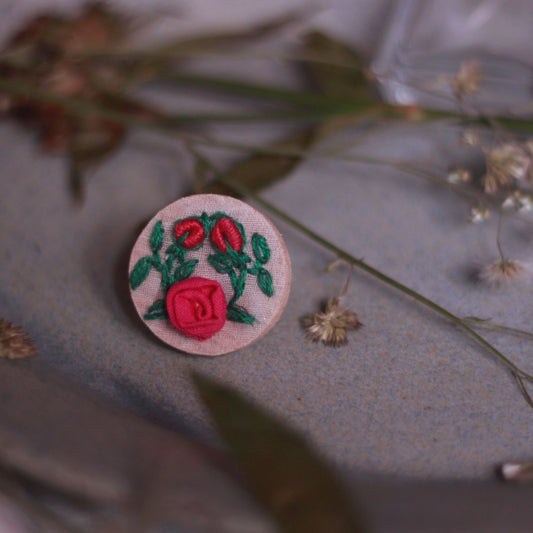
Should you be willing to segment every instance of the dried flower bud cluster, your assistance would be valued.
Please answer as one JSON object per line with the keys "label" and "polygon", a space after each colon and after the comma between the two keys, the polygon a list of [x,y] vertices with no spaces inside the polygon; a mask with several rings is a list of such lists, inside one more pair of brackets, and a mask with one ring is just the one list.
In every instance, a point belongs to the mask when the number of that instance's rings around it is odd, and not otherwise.
{"label": "dried flower bud cluster", "polygon": [[[124,103],[115,101],[108,95],[122,88],[111,83],[105,63],[85,52],[112,49],[122,42],[126,34],[124,21],[104,4],[90,2],[79,15],[70,17],[48,14],[35,17],[16,33],[1,52],[0,75],[3,79],[42,89],[60,98],[73,98],[115,109]],[[125,127],[96,116],[76,116],[57,103],[34,100],[29,96],[0,95],[0,110],[38,130],[42,147],[47,151],[60,151],[69,149],[73,143],[79,141],[78,151],[95,154],[113,148],[122,138]]]}
{"label": "dried flower bud cluster", "polygon": [[462,62],[459,66],[457,73],[452,80],[451,85],[454,96],[459,100],[466,96],[478,93],[483,79],[483,74],[480,63],[475,59]]}
{"label": "dried flower bud cluster", "polygon": [[20,327],[14,326],[8,321],[0,318],[0,358],[11,359],[20,359],[36,355],[36,351],[35,347],[24,330]]}
{"label": "dried flower bud cluster", "polygon": [[468,130],[464,130],[461,136],[461,141],[465,146],[472,147],[476,147],[480,145],[481,143],[479,136],[475,131],[466,129]]}
{"label": "dried flower bud cluster", "polygon": [[517,181],[528,179],[532,162],[532,154],[525,145],[517,143],[506,143],[497,146],[487,152],[486,159],[487,170],[483,180],[483,186],[486,193],[490,194],[494,194],[502,188],[509,187]]}
{"label": "dried flower bud cluster", "polygon": [[533,200],[531,194],[520,190],[515,190],[508,195],[502,203],[501,207],[505,209],[512,209],[518,212],[525,212],[530,211],[533,207]]}
{"label": "dried flower bud cluster", "polygon": [[472,208],[470,212],[469,221],[472,223],[477,224],[482,222],[489,218],[490,212],[488,208],[484,206],[478,206]]}
{"label": "dried flower bud cluster", "polygon": [[467,183],[471,181],[471,173],[468,169],[462,168],[453,168],[448,174],[446,179],[449,183],[454,184],[462,184]]}
{"label": "dried flower bud cluster", "polygon": [[356,313],[341,307],[341,297],[334,297],[329,299],[325,307],[324,311],[308,315],[301,318],[301,323],[306,331],[306,336],[314,342],[322,342],[327,346],[337,347],[347,343],[347,330],[358,330],[362,325],[358,320]]}

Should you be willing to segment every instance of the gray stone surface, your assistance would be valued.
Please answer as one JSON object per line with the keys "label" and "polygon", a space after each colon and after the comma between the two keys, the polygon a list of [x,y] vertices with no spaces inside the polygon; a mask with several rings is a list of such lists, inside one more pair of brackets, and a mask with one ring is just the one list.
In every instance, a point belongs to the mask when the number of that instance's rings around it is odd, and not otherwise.
{"label": "gray stone surface", "polygon": [[[31,138],[12,124],[0,125],[0,305],[1,315],[24,327],[35,340],[40,353],[39,362],[27,362],[29,372],[39,375],[42,369],[62,375],[119,405],[167,428],[214,443],[218,442],[191,386],[189,371],[196,370],[235,386],[277,414],[309,438],[326,458],[343,470],[383,489],[392,503],[399,494],[402,508],[389,524],[409,524],[408,502],[425,495],[430,521],[448,512],[430,506],[442,497],[456,503],[464,497],[455,488],[459,487],[474,501],[509,498],[498,520],[515,519],[516,530],[527,517],[521,493],[502,492],[491,484],[440,484],[445,480],[489,480],[495,465],[503,461],[529,459],[533,452],[532,412],[503,368],[457,330],[405,296],[356,271],[345,303],[359,314],[366,327],[350,336],[350,345],[334,350],[305,341],[297,317],[316,309],[319,302],[343,288],[346,268],[326,275],[325,268],[335,258],[285,224],[273,219],[285,236],[293,264],[294,282],[289,304],[280,322],[267,336],[246,350],[213,359],[183,355],[160,344],[138,320],[128,296],[126,267],[129,251],[142,225],[157,211],[191,189],[190,169],[182,151],[173,143],[135,132],[121,152],[90,176],[86,206],[78,210],[68,196],[65,163],[61,158],[39,155]],[[490,290],[471,282],[472,268],[497,258],[494,220],[484,227],[466,224],[468,206],[445,189],[389,168],[318,159],[303,164],[293,176],[265,193],[265,197],[343,248],[461,315],[477,315],[529,330],[531,322],[531,284]],[[454,129],[413,126],[380,128],[356,150],[366,155],[428,162],[442,168],[466,155],[461,152]],[[504,224],[503,243],[510,256],[528,259],[531,253],[531,223],[518,221]],[[515,337],[487,334],[507,355],[531,371],[531,342]],[[248,141],[250,133],[238,127],[225,129],[225,139]],[[350,145],[358,138],[356,130],[335,141]],[[490,531],[479,505],[480,531]],[[412,479],[435,481],[435,485],[410,484]],[[464,509],[462,525],[475,520]],[[406,527],[390,531],[421,531]],[[258,138],[265,134],[259,128],[253,132]]]}
{"label": "gray stone surface", "polygon": [[[344,348],[332,349],[305,341],[298,325],[298,317],[317,308],[321,300],[341,290],[347,270],[326,274],[325,267],[335,258],[284,224],[278,224],[286,239],[296,275],[289,304],[280,322],[269,335],[247,349],[214,359],[183,355],[160,344],[135,316],[128,296],[126,268],[128,252],[139,227],[153,213],[189,189],[190,181],[178,152],[159,153],[138,149],[144,142],[139,134],[124,150],[92,176],[84,209],[76,209],[68,196],[62,159],[36,155],[30,139],[8,124],[0,129],[4,178],[1,183],[2,257],[0,300],[3,315],[29,330],[47,364],[121,404],[173,428],[180,428],[209,440],[213,437],[187,376],[192,368],[232,384],[277,413],[309,437],[333,462],[361,473],[424,478],[484,478],[491,475],[494,465],[504,460],[528,458],[533,439],[529,422],[533,415],[504,369],[462,334],[411,300],[362,274],[355,273],[346,301],[365,325]],[[527,328],[531,318],[529,285],[489,290],[469,280],[470,264],[495,258],[494,228],[466,224],[467,207],[445,190],[388,169],[327,161],[306,162],[291,178],[268,191],[265,196],[326,237],[460,315],[476,315]],[[431,139],[419,130],[384,131],[376,141],[391,158],[405,150],[413,157],[434,156],[455,132],[434,130]],[[493,334],[489,338],[527,368],[530,348],[526,340]],[[506,226],[505,249],[527,255],[529,226]]]}

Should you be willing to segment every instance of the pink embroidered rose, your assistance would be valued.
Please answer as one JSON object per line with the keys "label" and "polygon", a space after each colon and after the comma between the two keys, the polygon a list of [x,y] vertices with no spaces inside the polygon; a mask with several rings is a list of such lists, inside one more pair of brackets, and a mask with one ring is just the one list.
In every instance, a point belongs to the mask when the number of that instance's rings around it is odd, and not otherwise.
{"label": "pink embroidered rose", "polygon": [[166,306],[171,323],[183,334],[200,341],[207,340],[223,328],[226,318],[227,305],[221,285],[216,281],[200,277],[193,277],[173,284],[166,295]]}

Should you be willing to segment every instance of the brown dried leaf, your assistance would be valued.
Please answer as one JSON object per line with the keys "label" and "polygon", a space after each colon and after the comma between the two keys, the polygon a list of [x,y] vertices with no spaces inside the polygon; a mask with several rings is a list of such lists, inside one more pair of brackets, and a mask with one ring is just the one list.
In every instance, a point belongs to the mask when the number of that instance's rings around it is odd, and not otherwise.
{"label": "brown dried leaf", "polygon": [[0,358],[9,359],[20,359],[37,355],[37,350],[27,334],[22,328],[15,326],[8,321],[0,318]]}

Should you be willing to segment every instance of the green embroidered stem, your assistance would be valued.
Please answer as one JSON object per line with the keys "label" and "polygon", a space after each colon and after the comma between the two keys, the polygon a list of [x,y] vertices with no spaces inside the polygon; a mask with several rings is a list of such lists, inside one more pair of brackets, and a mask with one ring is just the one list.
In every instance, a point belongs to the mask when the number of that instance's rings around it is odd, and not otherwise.
{"label": "green embroidered stem", "polygon": [[[136,290],[147,278],[152,268],[161,273],[161,285],[164,295],[173,284],[186,279],[191,276],[195,269],[199,259],[185,260],[187,251],[181,244],[187,236],[187,234],[181,237],[176,243],[169,246],[165,251],[166,257],[164,262],[160,253],[164,239],[164,228],[161,221],[156,221],[150,237],[149,243],[152,256],[145,256],[138,261],[132,270],[130,277],[130,285],[132,290]],[[144,317],[145,320],[164,319],[168,318],[165,301],[164,298],[155,302],[148,310]]]}

